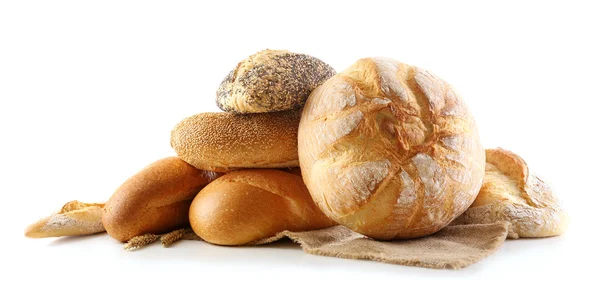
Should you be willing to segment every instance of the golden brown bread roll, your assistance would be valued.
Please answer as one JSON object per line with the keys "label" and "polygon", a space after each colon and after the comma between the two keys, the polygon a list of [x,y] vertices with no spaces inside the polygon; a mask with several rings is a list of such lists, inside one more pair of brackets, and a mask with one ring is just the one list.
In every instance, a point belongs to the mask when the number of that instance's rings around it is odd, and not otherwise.
{"label": "golden brown bread roll", "polygon": [[483,184],[476,199],[469,209],[455,220],[453,224],[469,224],[492,223],[500,221],[506,221],[511,223],[508,237],[515,239],[522,237],[544,237],[560,235],[565,231],[569,221],[569,217],[561,207],[558,201],[554,196],[550,187],[534,174],[530,174],[528,166],[523,159],[514,153],[504,149],[499,148],[486,150],[486,169]]}
{"label": "golden brown bread roll", "polygon": [[278,233],[285,230],[296,231],[305,231],[326,228],[336,224],[326,217],[315,205],[302,181],[300,176],[277,170],[257,169],[255,170],[242,170],[226,174],[204,188],[196,197],[192,203],[189,214],[191,227],[197,235],[207,242],[222,245],[241,245],[273,236]]}
{"label": "golden brown bread roll", "polygon": [[297,139],[297,133],[300,116],[299,110],[273,113],[249,114],[245,115],[229,113],[202,113],[187,118],[182,121],[171,131],[171,145],[179,156],[184,160],[199,169],[223,172],[244,168],[281,168],[298,166]]}
{"label": "golden brown bread roll", "polygon": [[31,238],[59,237],[64,236],[76,236],[93,234],[105,231],[101,221],[103,203],[85,203],[77,201],[72,201],[65,204],[59,211],[32,224],[25,229],[25,236]]}
{"label": "golden brown bread roll", "polygon": [[475,122],[463,100],[453,88],[441,79],[422,69],[383,58],[369,58],[360,60],[343,72],[335,76],[313,91],[305,106],[299,129],[299,158],[304,180],[317,205],[332,219],[364,235],[383,240],[418,237],[431,234],[441,229],[466,210],[477,196],[484,175],[485,155],[480,142]]}
{"label": "golden brown bread roll", "polygon": [[133,237],[149,233],[158,234],[182,227],[188,223],[188,213],[190,204],[199,190],[221,175],[214,172],[198,170],[177,157],[167,157],[149,165],[123,183],[105,204],[102,216],[102,223],[110,236],[120,241],[126,241]]}
{"label": "golden brown bread roll", "polygon": [[230,72],[220,85],[217,92],[217,105],[224,111],[240,113],[256,113],[271,112],[295,109],[301,107],[312,90],[335,74],[335,70],[322,61],[309,55],[294,53],[283,50],[270,50],[266,49],[251,56],[239,63],[235,69]]}
{"label": "golden brown bread roll", "polygon": [[279,169],[285,172],[300,176],[300,177],[302,176],[301,171],[299,167],[291,167],[289,168]]}

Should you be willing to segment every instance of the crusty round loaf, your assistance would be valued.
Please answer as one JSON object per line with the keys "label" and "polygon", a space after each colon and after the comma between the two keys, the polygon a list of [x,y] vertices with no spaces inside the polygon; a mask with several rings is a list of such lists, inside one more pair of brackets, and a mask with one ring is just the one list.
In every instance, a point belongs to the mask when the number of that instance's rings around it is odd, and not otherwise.
{"label": "crusty round loaf", "polygon": [[355,231],[382,240],[420,237],[438,231],[467,209],[474,200],[481,185],[484,173],[485,157],[479,138],[475,122],[462,99],[455,90],[441,79],[422,69],[383,58],[361,59],[343,72],[335,76],[313,91],[305,106],[299,129],[299,159],[304,180],[314,200],[329,217]]}
{"label": "crusty round loaf", "polygon": [[244,168],[281,168],[298,166],[297,141],[297,133],[300,116],[300,111],[288,111],[284,112],[253,114],[213,113],[202,113],[187,118],[182,121],[171,131],[171,145],[179,156],[185,161],[199,169],[223,172]]}
{"label": "crusty round loaf", "polygon": [[124,182],[104,205],[102,216],[102,223],[110,236],[120,241],[126,241],[134,237],[148,233],[161,234],[185,226],[188,222],[188,213],[191,202],[197,193],[206,185],[221,175],[213,172],[198,170],[177,157],[169,157],[157,161],[146,167]]}
{"label": "crusty round loaf", "polygon": [[335,70],[324,62],[314,57],[308,55],[295,53],[283,50],[264,50],[253,55],[239,63],[236,68],[229,73],[222,82],[217,91],[217,105],[224,111],[240,113],[254,113],[271,112],[295,109],[301,107],[313,89],[335,74]]}
{"label": "crusty round loaf", "polygon": [[530,173],[526,162],[516,154],[507,150],[498,148],[486,150],[486,169],[483,184],[476,199],[467,211],[454,220],[453,224],[481,224],[505,221],[511,224],[508,237],[515,239],[522,237],[544,237],[560,235],[565,231],[570,219],[554,195],[550,187],[539,177]]}
{"label": "crusty round loaf", "polygon": [[285,230],[296,231],[305,231],[326,228],[336,224],[326,217],[314,203],[300,176],[284,172],[280,170],[263,169],[242,170],[226,174],[204,188],[195,198],[192,203],[189,214],[191,227],[197,235],[207,242],[222,245],[241,245],[273,236],[278,233]]}

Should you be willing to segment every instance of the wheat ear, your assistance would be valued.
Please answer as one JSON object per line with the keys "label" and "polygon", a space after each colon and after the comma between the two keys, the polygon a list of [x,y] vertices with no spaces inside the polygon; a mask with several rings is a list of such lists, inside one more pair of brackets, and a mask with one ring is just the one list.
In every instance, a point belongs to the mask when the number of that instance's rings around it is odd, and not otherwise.
{"label": "wheat ear", "polygon": [[143,235],[134,237],[127,242],[127,244],[125,244],[124,249],[129,251],[141,248],[153,243],[160,238],[160,235],[149,234],[145,234]]}

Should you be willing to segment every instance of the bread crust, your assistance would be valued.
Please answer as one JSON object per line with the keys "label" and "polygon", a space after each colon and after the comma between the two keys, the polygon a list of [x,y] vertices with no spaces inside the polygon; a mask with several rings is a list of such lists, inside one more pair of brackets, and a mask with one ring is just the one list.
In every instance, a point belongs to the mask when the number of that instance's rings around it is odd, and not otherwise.
{"label": "bread crust", "polygon": [[258,113],[290,110],[300,108],[305,102],[312,90],[335,74],[335,70],[324,62],[312,56],[281,50],[267,50],[259,52],[242,61],[227,75],[218,88],[216,102],[219,108],[225,111],[237,113]]}
{"label": "bread crust", "polygon": [[455,220],[453,224],[481,224],[505,221],[511,224],[508,237],[515,239],[522,237],[546,237],[560,235],[566,230],[569,222],[569,217],[553,194],[551,188],[539,177],[534,174],[530,174],[528,166],[522,158],[513,152],[500,148],[486,150],[486,170],[483,184],[476,199],[469,209]]}
{"label": "bread crust", "polygon": [[484,150],[480,143],[476,124],[467,107],[457,92],[440,78],[422,69],[384,58],[368,58],[360,60],[313,91],[305,106],[299,129],[299,159],[305,183],[317,204],[331,218],[357,232],[378,239],[386,240],[419,237],[438,231],[467,209],[475,198],[482,182],[484,171]]}
{"label": "bread crust", "polygon": [[305,231],[326,228],[336,224],[326,217],[313,202],[300,176],[279,170],[262,169],[236,171],[225,175],[207,186],[196,196],[191,206],[189,216],[192,229],[204,240],[213,244],[226,245],[241,245],[273,236],[278,233],[285,230],[296,231]]}
{"label": "bread crust", "polygon": [[300,117],[300,111],[291,111],[243,115],[230,113],[202,113],[183,119],[171,132],[171,145],[181,158],[198,169],[226,172],[244,168],[278,168],[295,167],[299,166],[298,159],[297,134]]}
{"label": "bread crust", "polygon": [[93,234],[105,231],[101,221],[102,211],[104,204],[100,203],[88,203],[80,202],[75,200],[67,203],[57,212],[34,223],[28,226],[25,231],[25,236],[31,238],[38,238],[87,235]]}
{"label": "bread crust", "polygon": [[124,182],[105,204],[102,215],[102,222],[109,235],[115,239],[124,242],[134,237],[148,233],[157,234],[165,233],[188,224],[188,213],[191,202],[195,196],[202,188],[221,175],[215,172],[199,170],[177,157],[167,157],[149,165]]}

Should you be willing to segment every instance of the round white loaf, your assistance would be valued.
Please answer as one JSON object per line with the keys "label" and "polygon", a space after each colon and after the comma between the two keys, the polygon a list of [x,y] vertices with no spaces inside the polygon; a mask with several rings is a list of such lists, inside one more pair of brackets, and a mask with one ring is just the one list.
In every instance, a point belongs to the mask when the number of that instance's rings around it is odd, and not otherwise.
{"label": "round white loaf", "polygon": [[434,233],[444,227],[468,208],[477,195],[483,180],[485,164],[485,153],[480,143],[475,122],[462,99],[455,90],[441,79],[422,69],[383,58],[369,58],[360,60],[343,72],[338,74],[313,91],[308,100],[302,115],[299,130],[299,160],[305,182],[315,202],[331,218],[355,231],[374,238],[386,240],[418,237]]}

